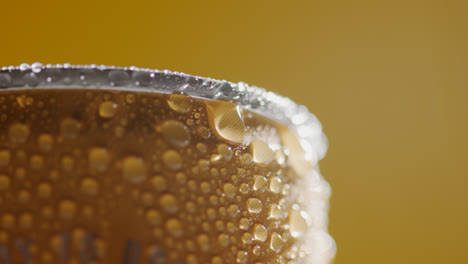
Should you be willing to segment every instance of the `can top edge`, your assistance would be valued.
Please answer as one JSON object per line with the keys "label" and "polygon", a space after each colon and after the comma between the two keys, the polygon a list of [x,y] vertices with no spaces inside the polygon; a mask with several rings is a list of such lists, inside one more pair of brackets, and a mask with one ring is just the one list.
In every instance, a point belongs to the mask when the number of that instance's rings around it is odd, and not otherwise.
{"label": "can top edge", "polygon": [[312,156],[312,160],[320,161],[326,153],[328,146],[328,141],[322,130],[320,122],[305,106],[297,104],[290,99],[256,86],[249,85],[243,82],[232,82],[197,76],[175,71],[133,67],[121,67],[92,64],[88,65],[56,64],[43,64],[36,62],[31,64],[24,63],[18,66],[8,66],[0,68],[0,90],[48,88],[87,88],[92,89],[101,88],[120,89],[132,91],[142,91],[164,93],[182,92],[190,96],[207,99],[232,101],[244,108],[255,112],[289,126],[298,137],[305,151]]}

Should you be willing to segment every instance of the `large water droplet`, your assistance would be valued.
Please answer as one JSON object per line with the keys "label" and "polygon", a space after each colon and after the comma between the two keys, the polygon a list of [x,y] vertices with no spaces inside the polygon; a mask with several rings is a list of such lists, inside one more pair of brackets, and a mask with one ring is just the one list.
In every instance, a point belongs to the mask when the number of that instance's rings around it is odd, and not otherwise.
{"label": "large water droplet", "polygon": [[206,103],[210,124],[214,129],[220,137],[234,143],[243,143],[245,129],[243,119],[240,110],[238,106],[232,103],[220,102],[212,102],[208,101]]}
{"label": "large water droplet", "polygon": [[275,233],[274,232],[271,236],[270,243],[270,247],[273,251],[278,252],[280,251],[284,243],[283,239],[279,234]]}
{"label": "large water droplet", "polygon": [[310,218],[309,217],[305,211],[300,211],[298,207],[296,205],[296,208],[294,208],[290,211],[289,216],[289,228],[291,236],[295,238],[301,237],[305,232],[307,229],[309,225]]}
{"label": "large water droplet", "polygon": [[262,203],[259,199],[255,198],[249,198],[247,201],[247,208],[250,213],[254,213],[257,214],[261,212],[263,207]]}
{"label": "large water droplet", "polygon": [[167,101],[169,106],[175,111],[181,113],[189,113],[192,108],[193,103],[191,98],[188,96],[184,94],[171,94],[170,96],[169,94]]}
{"label": "large water droplet", "polygon": [[267,238],[268,234],[267,230],[264,226],[260,224],[256,224],[253,229],[254,237],[255,239],[264,242]]}
{"label": "large water droplet", "polygon": [[169,120],[164,122],[161,126],[161,131],[166,141],[176,147],[184,147],[188,145],[190,138],[190,133],[187,128],[182,122],[174,120]]}
{"label": "large water droplet", "polygon": [[260,175],[255,175],[254,182],[254,184],[253,189],[258,191],[263,192],[267,189],[268,183],[267,179],[264,177]]}
{"label": "large water droplet", "polygon": [[252,150],[253,160],[258,163],[269,164],[275,157],[275,155],[271,148],[270,148],[268,144],[261,140],[255,139],[250,143],[251,152]]}
{"label": "large water droplet", "polygon": [[281,179],[278,177],[272,177],[270,181],[270,189],[272,192],[277,194],[280,193],[283,187],[283,185]]}

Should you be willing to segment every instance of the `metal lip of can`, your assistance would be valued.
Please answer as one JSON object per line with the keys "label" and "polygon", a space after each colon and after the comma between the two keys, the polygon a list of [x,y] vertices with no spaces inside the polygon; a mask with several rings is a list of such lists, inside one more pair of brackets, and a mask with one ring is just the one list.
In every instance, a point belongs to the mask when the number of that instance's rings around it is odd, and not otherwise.
{"label": "metal lip of can", "polygon": [[235,102],[244,108],[255,112],[289,126],[298,137],[303,148],[308,155],[308,159],[314,164],[324,157],[328,148],[328,140],[324,133],[320,121],[305,106],[297,104],[290,99],[256,86],[249,85],[243,82],[237,83],[197,76],[175,71],[140,68],[134,66],[126,67],[121,67],[92,64],[88,65],[56,64],[45,64],[37,62],[30,64],[24,63],[18,66],[5,66],[0,69],[0,91],[4,89],[78,88],[97,89],[114,89],[162,93],[182,92],[190,96],[210,100],[221,100]]}

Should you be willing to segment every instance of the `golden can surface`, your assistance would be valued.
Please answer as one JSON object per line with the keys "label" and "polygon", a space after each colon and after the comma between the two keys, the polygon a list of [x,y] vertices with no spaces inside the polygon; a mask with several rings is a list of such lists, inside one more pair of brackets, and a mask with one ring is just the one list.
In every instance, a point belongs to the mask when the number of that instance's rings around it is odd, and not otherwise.
{"label": "golden can surface", "polygon": [[[242,106],[239,100],[197,93],[204,90],[199,83],[186,79],[163,86],[164,81],[155,75],[138,76],[139,71],[50,67],[39,66],[39,70],[33,68],[4,70],[0,75],[0,83],[5,89],[0,89],[0,263],[121,263],[125,264],[194,263],[328,263],[334,253],[334,243],[327,233],[327,216],[330,188],[319,172],[316,156],[307,151],[292,126],[270,118],[251,107]],[[143,84],[160,88],[156,91],[131,88]],[[231,91],[225,82],[218,87],[221,94]],[[106,84],[98,81],[100,75],[105,75]],[[162,72],[160,76],[169,76],[169,72]],[[193,91],[186,86],[193,85]]]}

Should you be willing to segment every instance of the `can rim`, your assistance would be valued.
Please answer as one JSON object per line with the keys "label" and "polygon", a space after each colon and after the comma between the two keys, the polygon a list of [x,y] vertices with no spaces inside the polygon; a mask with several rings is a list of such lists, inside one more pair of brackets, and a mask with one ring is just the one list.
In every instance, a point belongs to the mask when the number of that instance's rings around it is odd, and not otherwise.
{"label": "can rim", "polygon": [[233,82],[192,75],[176,71],[141,68],[133,66],[127,67],[121,67],[91,64],[87,65],[74,65],[69,63],[61,64],[45,64],[37,62],[31,64],[25,63],[18,66],[5,66],[0,69],[0,90],[23,89],[58,88],[118,89],[132,91],[139,91],[165,93],[182,92],[190,96],[204,99],[228,101],[235,102],[242,107],[288,126],[297,136],[308,157],[314,164],[324,157],[328,148],[328,140],[323,132],[321,122],[305,106],[297,104],[288,98],[260,87],[249,85],[244,82]]}

